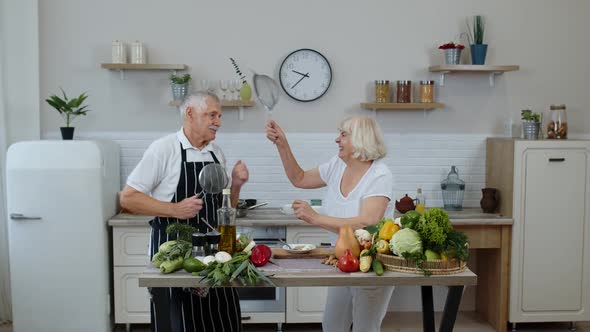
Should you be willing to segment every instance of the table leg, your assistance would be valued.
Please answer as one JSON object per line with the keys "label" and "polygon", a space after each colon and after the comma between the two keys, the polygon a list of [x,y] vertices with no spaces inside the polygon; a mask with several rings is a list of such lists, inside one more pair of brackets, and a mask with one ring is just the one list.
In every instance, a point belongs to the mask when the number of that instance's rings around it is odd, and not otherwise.
{"label": "table leg", "polygon": [[423,332],[435,332],[434,306],[433,305],[433,291],[432,286],[421,286],[422,307],[423,325]]}
{"label": "table leg", "polygon": [[441,322],[439,332],[452,332],[453,330],[459,307],[464,287],[465,286],[449,286],[449,288]]}

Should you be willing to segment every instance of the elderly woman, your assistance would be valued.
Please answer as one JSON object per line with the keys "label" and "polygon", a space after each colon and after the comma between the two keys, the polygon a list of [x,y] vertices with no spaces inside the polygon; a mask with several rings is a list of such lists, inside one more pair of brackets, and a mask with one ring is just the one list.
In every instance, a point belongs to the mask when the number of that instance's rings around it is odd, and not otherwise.
{"label": "elderly woman", "polygon": [[[338,155],[318,167],[305,171],[301,168],[293,155],[284,132],[276,122],[269,121],[266,128],[266,137],[275,144],[290,182],[297,188],[311,189],[323,187],[327,187],[323,203],[324,214],[320,214],[311,208],[307,202],[296,200],[292,206],[297,218],[326,229],[337,234],[341,226],[347,225],[355,229],[377,223],[385,215],[392,215],[393,211],[391,202],[393,186],[392,174],[382,159],[386,153],[381,132],[374,119],[362,116],[355,116],[346,119],[339,125],[339,135],[335,141],[338,146]],[[323,331],[332,332],[338,331],[349,332],[352,324],[354,331],[378,331],[387,309],[394,287],[330,287],[323,320]]]}

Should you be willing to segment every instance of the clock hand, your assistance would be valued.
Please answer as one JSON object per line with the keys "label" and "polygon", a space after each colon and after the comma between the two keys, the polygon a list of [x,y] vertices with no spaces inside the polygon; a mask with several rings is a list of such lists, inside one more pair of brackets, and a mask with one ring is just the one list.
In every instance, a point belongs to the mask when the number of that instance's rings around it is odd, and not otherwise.
{"label": "clock hand", "polygon": [[303,76],[290,88],[292,89],[300,83],[304,78],[309,77],[307,76]]}
{"label": "clock hand", "polygon": [[305,77],[308,77],[309,79],[309,73],[304,74],[298,71],[292,70],[292,71]]}

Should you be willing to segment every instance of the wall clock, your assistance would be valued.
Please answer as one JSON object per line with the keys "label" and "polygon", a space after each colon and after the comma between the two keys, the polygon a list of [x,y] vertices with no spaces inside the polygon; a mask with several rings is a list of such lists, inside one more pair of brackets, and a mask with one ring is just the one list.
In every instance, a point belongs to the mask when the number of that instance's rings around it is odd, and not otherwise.
{"label": "wall clock", "polygon": [[332,78],[332,69],[327,59],[320,53],[311,49],[299,49],[289,54],[283,61],[280,67],[280,82],[281,86],[287,95],[298,101],[307,102],[318,99],[326,93],[331,84]]}

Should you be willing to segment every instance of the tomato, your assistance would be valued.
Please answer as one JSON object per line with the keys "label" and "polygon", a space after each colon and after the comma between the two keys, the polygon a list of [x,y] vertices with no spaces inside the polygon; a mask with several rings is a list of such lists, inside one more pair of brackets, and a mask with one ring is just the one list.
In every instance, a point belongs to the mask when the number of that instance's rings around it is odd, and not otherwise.
{"label": "tomato", "polygon": [[351,273],[349,272],[355,272],[359,270],[359,261],[357,257],[353,256],[350,250],[346,249],[343,256],[339,259],[338,264],[338,268],[343,272]]}
{"label": "tomato", "polygon": [[252,250],[250,258],[251,262],[257,267],[264,266],[269,261],[272,256],[272,250],[267,245],[261,244],[257,244]]}

